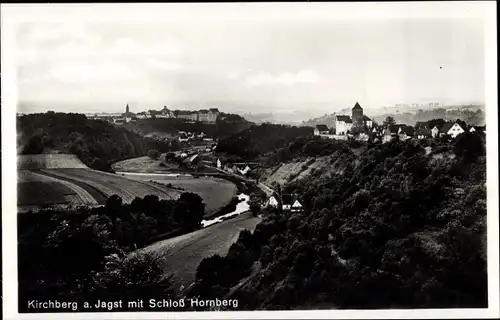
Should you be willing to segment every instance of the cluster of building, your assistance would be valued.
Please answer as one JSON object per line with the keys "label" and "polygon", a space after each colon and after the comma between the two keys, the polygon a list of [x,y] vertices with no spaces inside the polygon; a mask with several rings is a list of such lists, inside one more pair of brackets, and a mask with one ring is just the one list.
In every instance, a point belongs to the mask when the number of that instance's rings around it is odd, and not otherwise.
{"label": "cluster of building", "polygon": [[194,122],[215,123],[220,113],[217,108],[203,109],[195,111],[183,110],[170,110],[165,106],[161,111],[152,110],[141,112],[136,114],[137,119],[163,118],[176,119],[181,119],[187,121]]}
{"label": "cluster of building", "polygon": [[195,111],[183,110],[169,110],[166,106],[161,110],[152,110],[135,113],[130,112],[128,103],[126,106],[125,112],[121,114],[92,114],[86,116],[92,119],[97,119],[106,120],[115,124],[119,125],[144,119],[166,118],[173,119],[181,119],[188,122],[192,122],[215,123],[220,113],[217,108],[204,109]]}
{"label": "cluster of building", "polygon": [[352,117],[345,115],[336,115],[335,129],[330,129],[325,125],[317,125],[314,131],[314,135],[325,138],[340,139],[347,139],[347,137],[353,137],[359,140],[367,140],[371,137],[376,141],[388,142],[394,139],[405,140],[413,138],[421,139],[442,137],[446,135],[455,138],[460,134],[467,131],[472,132],[481,132],[485,133],[485,126],[468,126],[463,123],[455,122],[447,122],[438,127],[437,125],[431,128],[415,128],[411,126],[403,124],[398,124],[383,126],[378,126],[369,118],[363,114],[363,109],[357,102],[352,109]]}
{"label": "cluster of building", "polygon": [[486,131],[485,126],[468,126],[455,122],[447,122],[438,127],[437,125],[431,128],[419,128],[415,129],[414,127],[406,125],[390,125],[383,129],[381,135],[379,135],[383,143],[396,139],[402,140],[403,141],[414,138],[419,139],[438,138],[439,137],[448,136],[454,139],[459,135],[467,131],[472,132],[480,132],[485,133]]}
{"label": "cluster of building", "polygon": [[178,131],[178,141],[181,142],[187,142],[196,139],[203,139],[204,142],[213,142],[214,140],[213,138],[207,137],[207,135],[203,132],[197,134],[192,132]]}
{"label": "cluster of building", "polygon": [[229,164],[227,163],[223,165],[220,159],[217,159],[216,164],[218,169],[231,174],[239,174],[244,176],[248,174],[252,169],[250,167],[251,163],[237,163]]}
{"label": "cluster of building", "polygon": [[352,110],[352,117],[348,115],[336,115],[335,122],[335,129],[330,129],[325,125],[317,125],[314,131],[314,135],[321,136],[326,138],[341,139],[346,137],[347,135],[355,133],[368,133],[373,128],[374,124],[370,118],[363,114],[363,109],[357,101]]}
{"label": "cluster of building", "polygon": [[271,207],[278,208],[281,202],[281,206],[283,211],[299,212],[303,210],[303,207],[299,200],[297,195],[293,195],[283,194],[285,195],[281,195],[281,200],[282,201],[278,201],[279,196],[275,195],[271,196],[267,201],[266,205],[267,207]]}

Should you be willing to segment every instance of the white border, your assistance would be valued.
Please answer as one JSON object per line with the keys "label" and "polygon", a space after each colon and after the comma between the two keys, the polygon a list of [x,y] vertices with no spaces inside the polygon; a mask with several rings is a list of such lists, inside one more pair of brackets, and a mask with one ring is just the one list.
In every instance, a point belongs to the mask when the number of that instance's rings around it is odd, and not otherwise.
{"label": "white border", "polygon": [[[388,319],[403,318],[499,318],[499,259],[498,178],[497,73],[496,28],[496,2],[471,1],[466,2],[350,3],[289,3],[177,4],[47,4],[2,5],[1,9],[2,125],[2,179],[3,301],[5,319],[65,319],[69,318],[88,319],[144,319],[167,318],[181,319],[196,318],[202,319],[285,318],[384,318]],[[191,21],[217,19],[320,19],[353,20],[437,18],[480,18],[485,22],[486,70],[487,159],[488,229],[488,279],[489,309],[395,310],[276,311],[232,312],[214,313],[210,312],[154,313],[133,313],[17,314],[17,269],[16,202],[17,196],[14,184],[16,180],[15,118],[17,95],[14,48],[15,44],[14,32],[16,25],[22,22],[82,20],[82,16],[86,20],[135,22],[157,20],[187,19]]]}

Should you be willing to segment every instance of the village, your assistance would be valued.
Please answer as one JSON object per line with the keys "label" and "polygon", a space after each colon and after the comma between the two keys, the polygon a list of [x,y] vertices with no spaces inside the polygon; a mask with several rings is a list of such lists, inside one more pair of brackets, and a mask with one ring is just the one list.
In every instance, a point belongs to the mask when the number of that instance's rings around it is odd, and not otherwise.
{"label": "village", "polygon": [[217,108],[204,109],[192,111],[190,110],[171,110],[165,105],[162,110],[153,110],[143,111],[136,113],[131,112],[128,103],[124,113],[91,113],[86,115],[89,119],[104,120],[117,125],[122,125],[131,122],[136,122],[137,120],[154,119],[180,119],[189,122],[198,122],[214,124],[216,121],[220,113]]}
{"label": "village", "polygon": [[[441,138],[446,137],[453,140],[466,131],[485,134],[485,126],[469,126],[460,120],[449,122],[434,120],[428,121],[415,127],[404,124],[391,123],[392,119],[388,119],[380,126],[364,114],[362,107],[357,102],[352,109],[352,115],[336,115],[335,128],[329,128],[325,125],[317,125],[313,132],[314,136],[328,139],[370,141],[377,143],[387,143],[394,140],[404,141]],[[268,194],[267,200],[262,204],[266,207],[280,208],[283,212],[300,212],[303,208],[298,195],[283,194],[259,182],[257,171],[261,164],[248,162],[234,163],[223,158],[216,155],[217,144],[218,140],[207,137],[203,132],[198,133],[178,131],[178,140],[184,144],[181,150],[171,153],[170,158],[188,170],[200,173],[218,172],[227,175],[235,176],[240,179],[255,183]],[[433,124],[431,128],[428,124]]]}
{"label": "village", "polygon": [[361,141],[369,141],[386,143],[395,139],[403,141],[410,139],[422,139],[443,137],[447,136],[454,139],[459,135],[467,131],[472,132],[479,132],[486,133],[486,126],[469,126],[463,121],[458,120],[451,122],[440,121],[436,120],[436,125],[428,126],[434,121],[428,121],[426,125],[414,126],[403,124],[396,124],[394,120],[389,116],[382,125],[378,125],[363,113],[363,109],[357,102],[352,109],[352,117],[347,115],[336,115],[335,124],[335,128],[329,128],[325,125],[317,125],[314,130],[314,135],[324,138],[342,140],[353,139]]}

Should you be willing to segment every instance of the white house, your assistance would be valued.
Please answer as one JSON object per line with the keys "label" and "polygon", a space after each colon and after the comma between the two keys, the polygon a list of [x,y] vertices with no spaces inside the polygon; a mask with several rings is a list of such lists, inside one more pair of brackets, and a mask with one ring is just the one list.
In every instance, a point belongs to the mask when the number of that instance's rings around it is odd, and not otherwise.
{"label": "white house", "polygon": [[278,203],[277,199],[273,196],[272,196],[268,199],[266,207],[267,206],[274,207],[276,208],[278,205]]}
{"label": "white house", "polygon": [[369,129],[373,127],[373,122],[370,118],[365,115],[363,115],[363,121],[364,123]]}
{"label": "white house", "polygon": [[345,135],[348,131],[350,132],[352,128],[352,121],[350,117],[345,115],[337,115],[336,118],[335,126],[335,130],[337,135]]}
{"label": "white house", "polygon": [[243,175],[245,175],[251,170],[249,166],[247,165],[243,170],[239,169],[239,172]]}
{"label": "white house", "polygon": [[291,207],[291,211],[295,212],[303,210],[301,209],[303,208],[301,203],[297,200],[296,199],[294,203],[293,203]]}
{"label": "white house", "polygon": [[431,134],[433,138],[434,138],[438,137],[440,129],[439,131],[439,128],[436,126],[434,126],[431,130]]}
{"label": "white house", "polygon": [[441,128],[439,131],[440,135],[449,135],[453,138],[455,138],[460,134],[465,132],[465,131],[457,122],[453,123],[449,122],[451,123],[445,123]]}

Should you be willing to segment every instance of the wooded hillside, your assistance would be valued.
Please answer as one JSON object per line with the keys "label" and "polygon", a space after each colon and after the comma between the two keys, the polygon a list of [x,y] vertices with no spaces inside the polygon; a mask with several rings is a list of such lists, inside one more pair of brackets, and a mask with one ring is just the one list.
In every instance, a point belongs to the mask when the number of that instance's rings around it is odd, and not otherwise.
{"label": "wooded hillside", "polygon": [[18,146],[22,154],[33,154],[48,153],[56,151],[75,154],[88,166],[94,169],[110,171],[110,164],[124,159],[143,156],[152,148],[164,152],[170,151],[170,146],[166,143],[144,138],[135,133],[114,126],[104,121],[87,119],[83,114],[48,112],[44,113],[24,115],[17,118]]}
{"label": "wooded hillside", "polygon": [[485,143],[484,136],[466,133],[453,142],[396,141],[386,144],[369,146],[359,156],[342,146],[330,153],[331,169],[324,172],[316,172],[301,180],[286,186],[283,192],[298,195],[305,209],[302,213],[287,213],[272,209],[266,213],[267,217],[257,227],[253,234],[243,231],[238,241],[231,248],[227,257],[214,257],[204,260],[198,268],[197,284],[192,288],[190,295],[207,297],[224,295],[243,278],[251,275],[250,280],[230,297],[239,299],[242,309],[285,309],[326,307],[331,308],[465,308],[487,307],[486,230],[486,190]]}

